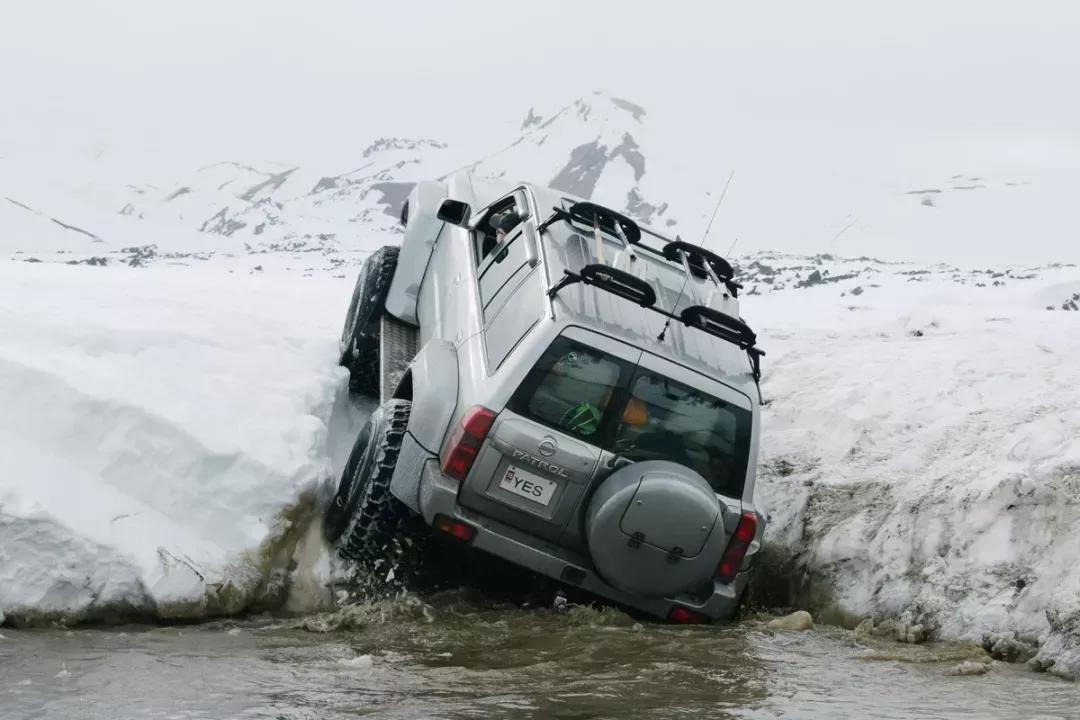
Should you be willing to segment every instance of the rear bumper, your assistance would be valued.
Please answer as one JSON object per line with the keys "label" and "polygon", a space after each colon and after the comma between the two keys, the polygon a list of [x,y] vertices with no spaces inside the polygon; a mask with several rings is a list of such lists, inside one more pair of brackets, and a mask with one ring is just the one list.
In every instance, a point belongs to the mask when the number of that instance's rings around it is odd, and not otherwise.
{"label": "rear bumper", "polygon": [[566,549],[464,508],[457,501],[459,483],[444,476],[435,460],[425,462],[420,478],[419,499],[420,512],[429,526],[438,514],[468,523],[478,529],[471,546],[538,573],[589,592],[619,604],[630,607],[662,619],[666,618],[673,607],[680,606],[702,614],[715,621],[730,619],[737,609],[739,600],[749,581],[749,572],[740,572],[732,584],[713,583],[713,593],[707,597],[678,596],[670,598],[649,598],[631,595],[611,586],[595,573],[590,563],[583,563],[580,558]]}

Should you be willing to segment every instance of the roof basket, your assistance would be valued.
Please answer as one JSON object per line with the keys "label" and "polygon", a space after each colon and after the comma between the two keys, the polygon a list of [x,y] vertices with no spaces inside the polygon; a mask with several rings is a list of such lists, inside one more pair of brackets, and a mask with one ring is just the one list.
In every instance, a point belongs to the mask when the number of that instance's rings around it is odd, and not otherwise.
{"label": "roof basket", "polygon": [[591,264],[583,266],[577,274],[567,269],[563,278],[547,292],[550,297],[554,297],[563,287],[576,282],[581,282],[587,285],[591,285],[628,300],[645,308],[654,307],[656,300],[655,291],[647,282],[630,273],[603,264]]}

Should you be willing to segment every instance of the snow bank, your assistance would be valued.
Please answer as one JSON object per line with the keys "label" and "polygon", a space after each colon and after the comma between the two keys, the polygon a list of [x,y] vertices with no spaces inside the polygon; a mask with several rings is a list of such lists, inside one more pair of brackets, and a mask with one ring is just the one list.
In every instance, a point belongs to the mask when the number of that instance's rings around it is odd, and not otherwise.
{"label": "snow bank", "polygon": [[1022,656],[1038,652],[1037,665],[1072,678],[1080,672],[1080,575],[1075,571],[1080,525],[1080,313],[1045,311],[1045,298],[1074,285],[1080,272],[1068,268],[1044,273],[1042,278],[978,292],[957,285],[946,271],[912,285],[906,277],[884,277],[857,298],[837,287],[817,287],[756,298],[745,309],[762,329],[768,355],[763,390],[766,400],[759,495],[772,521],[766,539],[794,598],[850,617],[897,618],[933,630],[938,637],[993,644],[1002,638]]}
{"label": "snow bank", "polygon": [[[0,262],[0,611],[10,621],[199,617],[282,603],[293,563],[300,565],[290,584],[314,596],[326,589],[317,576],[327,561],[313,518],[316,494],[331,478],[353,438],[361,412],[348,402],[334,342],[349,293],[351,268],[285,271],[294,260],[286,255],[259,255],[267,270],[252,273],[252,257],[133,268]],[[771,518],[766,542],[792,597],[851,620],[898,618],[943,638],[984,642],[1009,658],[1036,655],[1034,663],[1068,677],[1080,673],[1080,576],[1073,569],[1080,525],[1080,312],[1048,311],[1080,290],[1080,271],[1067,267],[978,271],[773,255],[745,269],[756,294],[745,297],[744,312],[761,334],[766,357],[764,437],[759,501]],[[304,610],[304,600],[290,597],[287,608]]]}
{"label": "snow bank", "polygon": [[291,275],[243,274],[205,267],[199,272],[161,266],[139,270],[3,262],[0,266],[0,444],[0,610],[10,621],[200,617],[278,601],[292,549],[315,509],[314,494],[331,473],[326,443],[345,373],[335,365],[338,324],[350,290],[347,281]]}

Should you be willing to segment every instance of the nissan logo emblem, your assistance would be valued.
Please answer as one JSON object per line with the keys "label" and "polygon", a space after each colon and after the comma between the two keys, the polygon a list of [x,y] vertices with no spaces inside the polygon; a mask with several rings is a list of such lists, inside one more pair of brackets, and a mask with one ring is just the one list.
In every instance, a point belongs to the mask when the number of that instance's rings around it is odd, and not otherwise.
{"label": "nissan logo emblem", "polygon": [[555,453],[558,447],[557,441],[552,437],[548,436],[542,439],[538,445],[538,451],[542,456],[549,457]]}

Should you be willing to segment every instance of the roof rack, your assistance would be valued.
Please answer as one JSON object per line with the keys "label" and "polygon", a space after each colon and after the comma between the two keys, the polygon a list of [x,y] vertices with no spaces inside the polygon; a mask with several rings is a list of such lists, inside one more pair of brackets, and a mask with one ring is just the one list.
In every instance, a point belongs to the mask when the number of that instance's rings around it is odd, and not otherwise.
{"label": "roof rack", "polygon": [[581,201],[574,203],[567,208],[555,206],[552,214],[537,229],[541,235],[549,226],[559,221],[576,222],[586,226],[597,227],[616,237],[624,238],[629,245],[640,247],[670,262],[681,265],[688,274],[699,279],[711,279],[717,285],[724,285],[733,297],[737,297],[742,285],[734,280],[734,270],[730,263],[722,257],[701,247],[690,244],[680,239],[670,240],[650,230],[649,234],[667,242],[661,249],[642,242],[642,230],[634,220],[618,212],[591,202]]}
{"label": "roof rack", "polygon": [[732,317],[715,309],[701,305],[695,305],[684,308],[678,319],[686,325],[698,328],[708,333],[727,340],[745,350],[755,345],[757,337],[751,328],[740,319]]}
{"label": "roof rack", "polygon": [[[628,272],[600,263],[586,264],[577,272],[566,269],[563,276],[546,294],[552,299],[565,287],[578,282],[595,287],[628,300],[640,306],[731,343],[748,353],[755,382],[760,380],[760,358],[766,354],[756,346],[757,336],[751,328],[739,318],[701,303],[691,282],[691,294],[694,304],[685,308],[677,315],[656,305],[656,292],[649,283]],[[576,222],[601,228],[614,235],[623,237],[628,244],[639,246],[668,261],[681,265],[688,276],[711,280],[716,287],[724,287],[734,299],[742,285],[734,281],[734,270],[729,262],[712,252],[678,239],[668,242],[660,251],[641,242],[641,228],[632,220],[624,215],[590,202],[576,202],[568,208],[555,207],[552,215],[538,227],[539,234],[558,221]]]}
{"label": "roof rack", "polygon": [[590,264],[585,266],[577,273],[565,269],[563,278],[548,291],[548,296],[553,297],[565,286],[577,282],[593,286],[631,301],[645,308],[655,309],[656,297],[655,292],[651,285],[632,274],[616,268],[601,264]]}
{"label": "roof rack", "polygon": [[670,261],[682,264],[688,274],[701,279],[710,279],[718,286],[723,284],[733,297],[737,297],[742,285],[734,280],[734,270],[728,261],[716,254],[699,246],[692,245],[684,241],[678,239],[665,245],[662,251],[663,256]]}
{"label": "roof rack", "polygon": [[540,234],[556,221],[563,220],[570,222],[576,222],[589,226],[598,226],[603,230],[617,237],[622,237],[631,245],[639,245],[641,238],[641,229],[633,220],[620,213],[590,202],[576,202],[567,209],[556,206],[552,215],[539,226],[538,230]]}
{"label": "roof rack", "polygon": [[606,265],[590,264],[585,266],[578,272],[564,269],[564,277],[548,291],[548,297],[553,298],[565,287],[578,282],[592,286],[628,300],[642,307],[729,342],[748,353],[755,381],[760,381],[760,358],[767,353],[755,346],[757,339],[756,333],[743,321],[703,305],[693,305],[685,308],[677,315],[657,306],[655,290],[646,282],[627,272]]}

